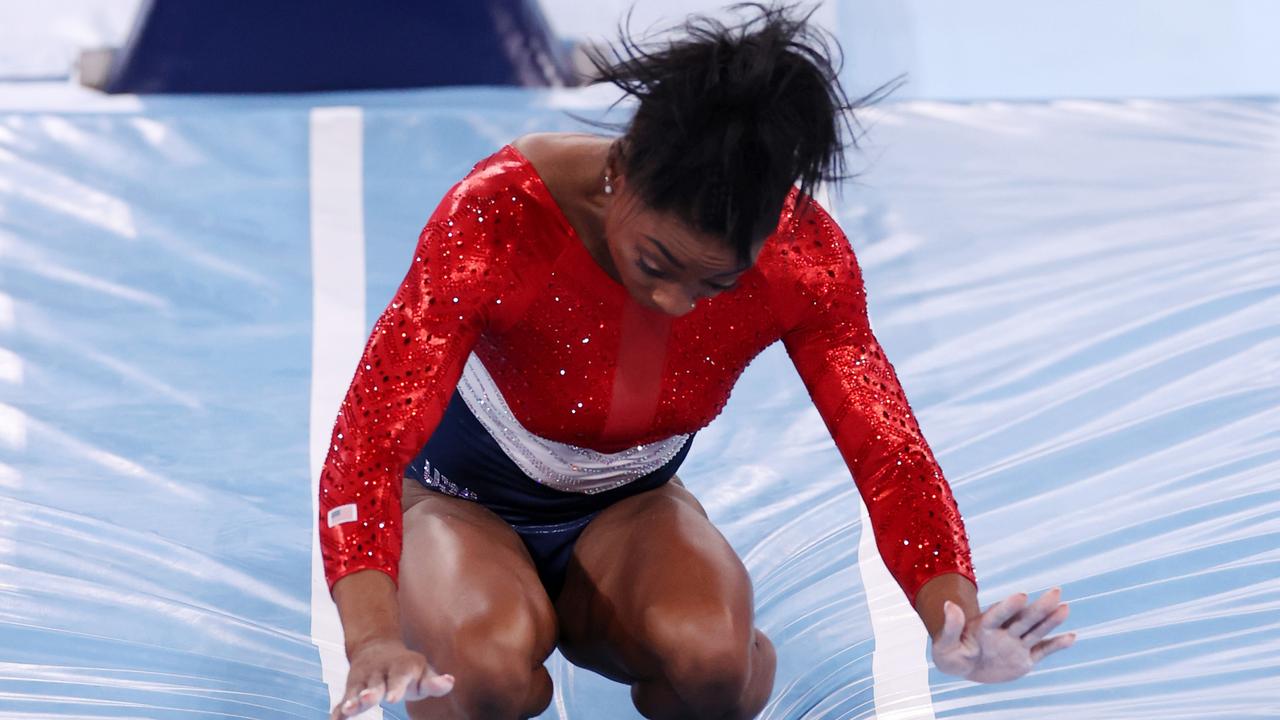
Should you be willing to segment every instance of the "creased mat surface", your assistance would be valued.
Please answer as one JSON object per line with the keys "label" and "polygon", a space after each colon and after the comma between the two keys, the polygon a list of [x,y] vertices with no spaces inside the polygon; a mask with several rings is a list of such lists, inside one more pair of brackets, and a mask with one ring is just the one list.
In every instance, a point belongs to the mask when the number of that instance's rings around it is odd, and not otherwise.
{"label": "creased mat surface", "polygon": [[[952,484],[972,538],[983,604],[1061,584],[1079,642],[1015,684],[976,685],[929,670],[925,695],[876,698],[895,673],[893,663],[873,667],[877,644],[867,592],[891,612],[911,612],[860,552],[859,500],[848,474],[780,345],[765,352],[743,376],[724,414],[700,434],[681,473],[752,571],[759,623],[779,648],[779,670],[767,718],[872,718],[1022,718],[1262,718],[1280,713],[1280,300],[1280,105],[1269,100],[1192,102],[899,103],[868,112],[862,176],[831,201],[866,271],[873,323]],[[176,98],[59,105],[34,85],[28,107],[9,94],[0,113],[0,540],[0,717],[321,718],[329,704],[311,628],[311,507],[308,444],[312,338],[309,113],[322,103],[362,107],[367,329],[404,273],[417,232],[443,192],[478,159],[522,132],[580,128],[560,111],[573,94],[520,91],[440,91],[281,98]],[[627,690],[552,657],[557,696],[546,718],[634,718]],[[923,643],[900,649],[881,636],[879,651],[925,657]]]}

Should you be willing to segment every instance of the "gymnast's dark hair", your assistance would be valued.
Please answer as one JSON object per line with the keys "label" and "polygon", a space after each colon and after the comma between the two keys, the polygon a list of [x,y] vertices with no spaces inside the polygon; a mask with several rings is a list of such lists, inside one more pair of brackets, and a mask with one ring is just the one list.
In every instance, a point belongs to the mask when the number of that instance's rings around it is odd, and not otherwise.
{"label": "gymnast's dark hair", "polygon": [[839,52],[839,42],[808,22],[816,7],[798,15],[795,6],[741,3],[730,9],[754,15],[737,25],[727,25],[709,16],[693,16],[677,29],[684,31],[660,44],[640,45],[628,32],[630,14],[618,27],[618,43],[586,51],[599,80],[613,83],[639,102],[632,118],[624,124],[592,123],[624,132],[618,157],[629,186],[653,209],[674,214],[702,232],[724,238],[743,264],[749,263],[751,247],[775,230],[787,195],[795,183],[806,196],[821,182],[845,180],[845,145],[856,146],[854,110],[890,92],[896,85],[888,84],[851,103],[837,79],[843,55],[832,61],[832,46]]}

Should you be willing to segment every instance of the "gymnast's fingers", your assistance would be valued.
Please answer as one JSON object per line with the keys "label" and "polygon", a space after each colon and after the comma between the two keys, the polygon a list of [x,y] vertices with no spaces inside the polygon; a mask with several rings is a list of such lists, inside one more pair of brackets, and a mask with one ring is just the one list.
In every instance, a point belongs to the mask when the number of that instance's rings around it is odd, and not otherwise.
{"label": "gymnast's fingers", "polygon": [[1077,637],[1076,633],[1067,633],[1041,642],[1031,649],[1030,654],[1032,664],[1037,663],[1045,657],[1053,653],[1073,645]]}
{"label": "gymnast's fingers", "polygon": [[1022,637],[1025,646],[1030,647],[1037,643],[1051,631],[1063,623],[1070,614],[1069,604],[1063,603],[1054,608],[1045,618]]}
{"label": "gymnast's fingers", "polygon": [[1008,626],[1009,632],[1016,637],[1022,637],[1031,629],[1039,624],[1058,607],[1061,594],[1060,588],[1054,587],[1048,591],[1012,619]]}
{"label": "gymnast's fingers", "polygon": [[981,627],[985,629],[1003,628],[1004,624],[1024,609],[1028,597],[1026,593],[1017,593],[993,605],[982,614]]}
{"label": "gymnast's fingers", "polygon": [[333,710],[331,718],[338,720],[358,714],[377,705],[381,698],[385,688],[385,682],[379,672],[377,678],[371,675],[351,673],[348,678],[348,683],[343,699]]}
{"label": "gymnast's fingers", "polygon": [[432,670],[428,669],[417,682],[416,699],[442,696],[448,694],[454,686],[455,678],[450,674],[438,675]]}

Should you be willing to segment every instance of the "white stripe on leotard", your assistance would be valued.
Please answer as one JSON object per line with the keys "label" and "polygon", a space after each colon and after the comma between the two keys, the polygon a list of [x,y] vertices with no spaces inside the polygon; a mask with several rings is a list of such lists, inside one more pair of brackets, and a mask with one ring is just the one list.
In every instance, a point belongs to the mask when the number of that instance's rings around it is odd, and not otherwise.
{"label": "white stripe on leotard", "polygon": [[528,476],[538,482],[562,491],[593,494],[624,485],[652,472],[669,462],[681,450],[689,435],[678,435],[613,453],[605,453],[544,438],[529,431],[516,419],[494,381],[474,351],[468,358],[457,386],[458,392],[471,411],[510,459]]}

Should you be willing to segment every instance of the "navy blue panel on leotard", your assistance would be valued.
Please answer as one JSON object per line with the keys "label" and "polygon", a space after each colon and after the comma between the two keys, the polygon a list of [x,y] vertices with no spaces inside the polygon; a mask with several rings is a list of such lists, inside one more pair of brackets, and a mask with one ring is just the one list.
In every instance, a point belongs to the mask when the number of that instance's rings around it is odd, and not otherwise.
{"label": "navy blue panel on leotard", "polygon": [[671,479],[688,453],[695,433],[691,435],[673,458],[660,468],[625,485],[595,494],[565,492],[540,483],[529,477],[508,457],[455,390],[440,422],[429,440],[404,472],[429,489],[480,503],[506,521],[521,537],[534,560],[535,566],[550,596],[554,599],[562,585],[574,542],[596,514],[621,499],[659,487]]}

